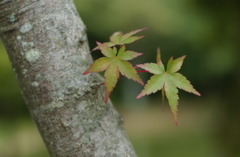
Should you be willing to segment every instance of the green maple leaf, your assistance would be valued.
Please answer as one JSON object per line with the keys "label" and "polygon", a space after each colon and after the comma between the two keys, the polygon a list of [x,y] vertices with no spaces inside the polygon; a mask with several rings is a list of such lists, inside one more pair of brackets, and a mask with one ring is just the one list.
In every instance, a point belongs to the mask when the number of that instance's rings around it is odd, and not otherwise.
{"label": "green maple leaf", "polygon": [[102,57],[96,60],[83,74],[84,75],[88,74],[88,73],[105,71],[104,78],[105,76],[105,80],[104,82],[106,90],[105,101],[106,103],[113,89],[116,85],[120,74],[141,84],[144,85],[143,81],[141,79],[134,68],[131,63],[127,62],[133,59],[143,54],[132,51],[126,51],[126,46],[122,46],[118,52],[116,48],[117,47],[111,48],[105,44],[103,44],[99,42],[97,42],[97,44],[102,53],[105,57]]}
{"label": "green maple leaf", "polygon": [[150,72],[150,73],[154,74],[148,81],[144,88],[141,92],[137,97],[138,98],[157,92],[158,90],[162,90],[164,96],[165,93],[171,109],[171,110],[173,114],[176,125],[178,125],[177,116],[178,97],[178,88],[183,90],[194,94],[200,96],[200,93],[195,90],[191,84],[186,78],[186,77],[179,73],[177,73],[180,69],[182,65],[185,58],[185,56],[176,59],[170,58],[167,65],[167,69],[165,71],[165,68],[161,60],[160,55],[160,51],[158,48],[157,59],[157,63],[148,63],[137,65],[137,67],[139,67]]}
{"label": "green maple leaf", "polygon": [[[117,32],[113,33],[110,37],[110,41],[108,42],[103,43],[109,47],[112,47],[116,45],[123,45],[132,43],[144,37],[145,36],[132,36],[135,34],[142,31],[146,30],[148,28],[141,28],[143,29],[138,29],[130,32],[128,33],[123,34],[123,32]],[[92,51],[99,49],[98,45],[97,47],[95,47]]]}

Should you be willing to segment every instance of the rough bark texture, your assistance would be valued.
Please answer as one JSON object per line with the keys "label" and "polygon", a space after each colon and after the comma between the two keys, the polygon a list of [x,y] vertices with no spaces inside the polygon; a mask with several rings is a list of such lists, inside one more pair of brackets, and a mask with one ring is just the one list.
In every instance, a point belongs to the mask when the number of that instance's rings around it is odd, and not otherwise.
{"label": "rough bark texture", "polygon": [[123,122],[122,118],[114,108],[111,103],[103,103],[104,90],[101,84],[103,80],[98,75],[94,74],[83,76],[82,73],[88,68],[92,61],[89,50],[86,34],[86,29],[76,10],[72,0],[0,0],[0,36],[3,41],[15,72],[27,106],[39,130],[52,157],[134,157],[136,156],[131,145],[128,140],[122,126]]}

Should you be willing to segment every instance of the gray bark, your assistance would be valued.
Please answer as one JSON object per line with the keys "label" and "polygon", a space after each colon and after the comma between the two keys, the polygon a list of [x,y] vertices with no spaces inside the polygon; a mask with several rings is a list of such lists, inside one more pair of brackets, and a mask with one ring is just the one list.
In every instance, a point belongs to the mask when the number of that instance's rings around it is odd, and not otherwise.
{"label": "gray bark", "polygon": [[104,103],[103,99],[105,91],[101,84],[104,80],[96,74],[92,74],[85,76],[81,75],[89,66],[92,62],[89,50],[86,34],[86,29],[76,10],[72,0],[0,0],[0,36],[3,41],[7,51],[28,108],[37,126],[52,157],[134,157],[136,156],[131,144],[129,142],[123,128],[123,120],[111,103]]}

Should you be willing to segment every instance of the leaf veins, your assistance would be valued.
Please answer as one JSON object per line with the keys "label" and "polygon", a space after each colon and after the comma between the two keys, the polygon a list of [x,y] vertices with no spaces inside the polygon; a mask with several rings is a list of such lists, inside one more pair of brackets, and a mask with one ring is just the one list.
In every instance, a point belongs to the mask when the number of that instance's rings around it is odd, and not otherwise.
{"label": "leaf veins", "polygon": [[[104,77],[105,79],[104,83],[106,90],[105,98],[105,102],[107,102],[110,95],[115,86],[116,86],[120,73],[124,76],[137,82],[143,85],[145,85],[144,84],[131,63],[129,62],[128,61],[133,59],[143,54],[132,51],[126,51],[126,47],[124,46],[123,46],[117,51],[116,47],[110,48],[108,45],[97,42],[97,44],[100,50],[105,57],[102,57],[96,60],[83,74],[84,75],[88,74],[88,73],[105,71]],[[122,40],[122,36],[118,34],[114,34],[114,39],[111,40],[117,41],[119,37],[117,36],[121,36],[120,40],[121,38]],[[124,38],[128,39],[128,36],[130,36],[135,33],[136,33],[136,31],[129,34],[125,34]]]}
{"label": "leaf veins", "polygon": [[167,70],[165,70],[164,66],[162,63],[160,56],[160,49],[158,49],[157,58],[157,63],[148,63],[137,65],[137,67],[139,67],[150,72],[150,73],[154,74],[147,82],[147,83],[144,87],[144,88],[137,97],[138,98],[154,93],[160,90],[162,90],[163,96],[166,94],[167,99],[171,109],[176,125],[178,125],[177,116],[178,97],[178,88],[183,90],[194,94],[200,96],[200,93],[195,90],[191,84],[186,78],[186,77],[179,73],[176,72],[180,70],[180,69],[182,65],[185,58],[185,56],[176,59],[170,58],[167,65]]}

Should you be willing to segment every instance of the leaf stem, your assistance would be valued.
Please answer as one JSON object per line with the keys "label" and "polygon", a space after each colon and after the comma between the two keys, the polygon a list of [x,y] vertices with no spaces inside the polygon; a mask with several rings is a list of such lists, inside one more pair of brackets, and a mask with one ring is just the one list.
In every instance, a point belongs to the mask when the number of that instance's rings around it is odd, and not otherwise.
{"label": "leaf stem", "polygon": [[[148,71],[136,71],[139,72],[150,72]],[[140,68],[136,66],[133,68],[137,69],[135,68]]]}
{"label": "leaf stem", "polygon": [[150,72],[148,71],[136,71],[139,72]]}

